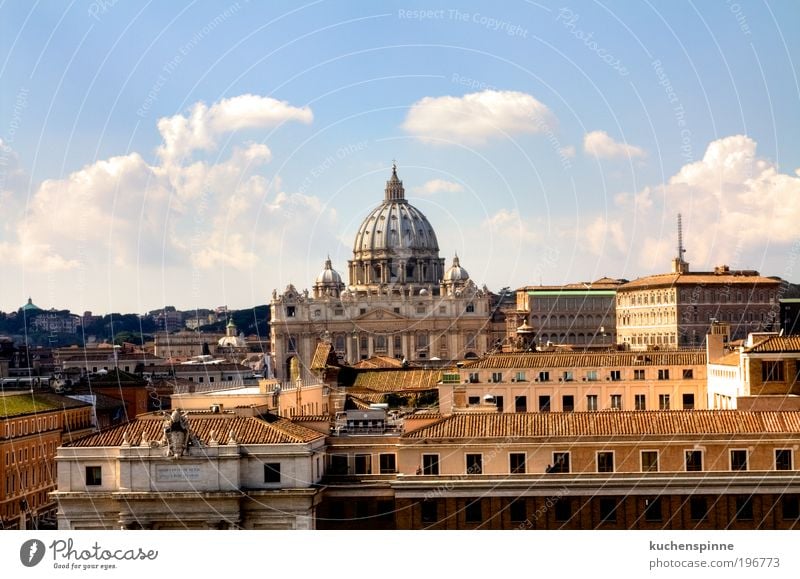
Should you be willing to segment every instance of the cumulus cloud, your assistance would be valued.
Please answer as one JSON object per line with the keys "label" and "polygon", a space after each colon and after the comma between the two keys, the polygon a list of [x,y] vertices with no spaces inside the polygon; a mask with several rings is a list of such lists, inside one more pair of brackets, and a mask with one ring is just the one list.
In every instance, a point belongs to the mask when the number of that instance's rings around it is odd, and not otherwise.
{"label": "cumulus cloud", "polygon": [[415,193],[423,195],[430,195],[438,193],[455,193],[464,191],[463,186],[459,183],[437,178],[426,182],[422,185],[414,188],[411,190]]}
{"label": "cumulus cloud", "polygon": [[585,152],[600,158],[608,159],[623,158],[641,158],[646,155],[645,151],[638,147],[625,143],[617,142],[604,131],[594,131],[584,135],[584,148]]}
{"label": "cumulus cloud", "polygon": [[486,90],[481,92],[467,94],[462,97],[447,96],[439,97],[426,97],[413,104],[406,117],[403,127],[409,133],[423,140],[434,142],[449,141],[472,145],[483,144],[491,138],[501,138],[507,135],[543,132],[555,126],[556,120],[549,108],[529,94],[513,91]]}
{"label": "cumulus cloud", "polygon": [[621,220],[599,216],[592,220],[585,229],[585,238],[587,242],[587,248],[589,252],[595,255],[603,255],[610,246],[619,251],[625,251],[625,236],[623,224]]}
{"label": "cumulus cloud", "polygon": [[797,241],[797,224],[800,220],[800,178],[795,174],[780,173],[775,163],[757,155],[757,143],[746,135],[735,135],[715,140],[709,144],[702,159],[682,166],[663,186],[647,187],[632,195],[619,196],[617,209],[620,219],[596,218],[585,231],[585,241],[590,249],[604,239],[610,241],[606,246],[612,256],[623,257],[623,252],[634,251],[632,262],[651,270],[663,270],[676,252],[676,214],[681,213],[683,217],[686,257],[694,269],[707,269],[725,262],[734,267],[760,269],[771,275],[782,275],[787,260],[777,257]]}
{"label": "cumulus cloud", "polygon": [[308,124],[313,121],[313,113],[309,107],[294,107],[286,102],[267,97],[250,94],[246,94],[219,101],[210,106],[200,102],[194,104],[185,116],[181,114],[159,119],[158,129],[163,139],[163,144],[158,151],[162,159],[167,160],[184,158],[196,150],[210,150],[215,147],[219,136],[229,132],[245,129],[273,127],[287,121],[297,121]]}
{"label": "cumulus cloud", "polygon": [[243,128],[270,126],[286,120],[310,121],[313,115],[308,108],[297,108],[273,99],[250,94],[219,101],[209,106],[197,102],[186,117],[180,115],[159,121],[159,128],[164,140],[158,150],[159,162],[151,165],[138,153],[99,160],[61,178],[44,180],[32,194],[23,216],[8,220],[17,224],[0,241],[0,259],[40,271],[86,270],[93,272],[113,267],[190,265],[199,269],[211,269],[221,265],[242,268],[253,267],[268,240],[256,223],[260,207],[272,192],[268,180],[257,172],[272,159],[272,151],[264,143],[245,143],[234,147],[227,157],[216,161],[200,160],[189,161],[187,157],[192,151],[216,147],[216,139],[225,132]]}

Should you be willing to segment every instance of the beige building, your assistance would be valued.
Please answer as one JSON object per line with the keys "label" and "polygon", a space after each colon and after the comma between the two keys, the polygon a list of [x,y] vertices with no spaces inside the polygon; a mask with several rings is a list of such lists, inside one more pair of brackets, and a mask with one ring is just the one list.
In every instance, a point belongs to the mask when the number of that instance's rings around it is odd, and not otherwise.
{"label": "beige building", "polygon": [[316,485],[324,474],[325,437],[319,432],[270,415],[259,416],[252,408],[227,410],[144,415],[129,423],[59,447],[57,456],[58,490],[52,495],[57,499],[59,528],[65,530],[96,529],[314,529],[319,491]]}
{"label": "beige building", "polygon": [[495,405],[498,411],[507,413],[621,410],[670,410],[706,408],[706,355],[703,350],[689,351],[623,352],[540,352],[490,355],[478,360],[465,362],[454,372],[444,374],[439,389],[439,408],[444,415],[471,408],[486,411],[487,405]]}
{"label": "beige building", "polygon": [[[513,347],[505,349],[509,351],[541,348],[551,345],[571,345],[580,348],[606,348],[616,343],[616,289],[626,281],[606,277],[594,281],[555,286],[526,286],[516,291],[517,311],[506,316],[506,344]],[[527,332],[519,332],[524,323],[531,327]]]}
{"label": "beige building", "polygon": [[385,190],[384,201],[367,216],[359,228],[353,245],[353,259],[348,262],[349,284],[346,286],[328,258],[311,291],[299,291],[291,284],[280,294],[274,290],[271,305],[271,345],[276,377],[285,382],[294,382],[297,376],[311,382],[310,363],[319,341],[330,341],[339,359],[350,364],[378,355],[421,362],[437,359],[452,360],[480,356],[489,349],[492,338],[490,295],[487,289],[477,287],[456,256],[446,271],[432,225],[420,211],[406,200],[403,185],[394,168]]}
{"label": "beige building", "polygon": [[165,332],[157,332],[155,336],[155,356],[165,359],[178,360],[187,360],[193,357],[211,353],[215,350],[218,343],[225,335],[213,333],[202,333],[194,331],[180,331],[171,333]]}
{"label": "beige building", "polygon": [[763,409],[800,409],[800,336],[783,336],[776,333],[759,334],[750,334],[744,344],[731,349],[726,347],[720,339],[709,338],[708,351],[708,405],[713,408],[757,407]]}
{"label": "beige building", "polygon": [[635,350],[654,348],[699,347],[715,321],[729,324],[731,339],[744,339],[748,333],[776,329],[778,325],[778,293],[781,283],[780,279],[760,276],[756,270],[732,270],[726,265],[715,268],[713,272],[690,272],[688,263],[680,256],[672,260],[672,272],[643,277],[620,286],[616,296],[617,342]]}

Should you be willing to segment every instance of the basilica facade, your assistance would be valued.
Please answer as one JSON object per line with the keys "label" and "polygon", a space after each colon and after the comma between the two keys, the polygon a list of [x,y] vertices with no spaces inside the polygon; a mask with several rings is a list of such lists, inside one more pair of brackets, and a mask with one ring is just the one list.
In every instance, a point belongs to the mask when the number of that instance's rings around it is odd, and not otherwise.
{"label": "basilica facade", "polygon": [[348,281],[347,285],[328,258],[310,290],[299,291],[291,284],[281,293],[273,291],[271,303],[271,334],[272,354],[276,378],[291,383],[299,377],[309,381],[312,358],[319,342],[329,342],[341,363],[352,365],[374,356],[386,356],[418,363],[427,363],[477,357],[489,350],[493,342],[491,295],[486,287],[478,288],[456,256],[446,270],[433,227],[423,213],[406,200],[403,184],[394,165],[392,175],[386,183],[383,201],[367,215],[357,231],[353,248],[353,258],[347,263]]}

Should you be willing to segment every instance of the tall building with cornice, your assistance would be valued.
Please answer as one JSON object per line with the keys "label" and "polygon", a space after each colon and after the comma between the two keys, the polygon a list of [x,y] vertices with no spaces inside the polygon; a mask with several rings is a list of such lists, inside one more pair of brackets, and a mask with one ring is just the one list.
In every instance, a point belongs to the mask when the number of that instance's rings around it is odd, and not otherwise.
{"label": "tall building with cornice", "polygon": [[299,291],[290,283],[282,293],[274,290],[271,302],[271,340],[275,374],[279,380],[294,382],[297,378],[312,379],[309,370],[316,345],[321,341],[329,341],[340,361],[351,365],[378,354],[414,362],[446,361],[480,356],[492,346],[490,294],[486,287],[478,288],[456,255],[449,268],[445,269],[445,260],[439,256],[438,240],[433,227],[424,214],[406,199],[403,184],[394,165],[391,176],[386,183],[383,201],[367,215],[358,229],[353,246],[353,258],[348,261],[348,285],[328,258],[310,290]]}

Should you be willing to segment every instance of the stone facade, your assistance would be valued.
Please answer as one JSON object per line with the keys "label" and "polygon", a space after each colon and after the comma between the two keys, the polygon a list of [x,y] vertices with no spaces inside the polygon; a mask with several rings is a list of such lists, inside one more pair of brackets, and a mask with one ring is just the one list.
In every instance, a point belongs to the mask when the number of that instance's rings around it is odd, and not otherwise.
{"label": "stone facade", "polygon": [[328,259],[312,290],[299,291],[291,284],[281,294],[274,290],[271,305],[271,344],[276,378],[284,382],[294,382],[298,376],[307,382],[315,380],[309,366],[319,341],[329,341],[341,362],[353,364],[378,354],[411,361],[452,360],[480,356],[489,349],[492,341],[492,314],[488,289],[476,287],[456,256],[449,270],[444,271],[444,260],[438,257],[439,248],[433,228],[422,213],[405,200],[403,185],[394,169],[386,188],[384,202],[368,215],[360,227],[354,243],[353,258],[349,263],[349,286],[345,284]]}

